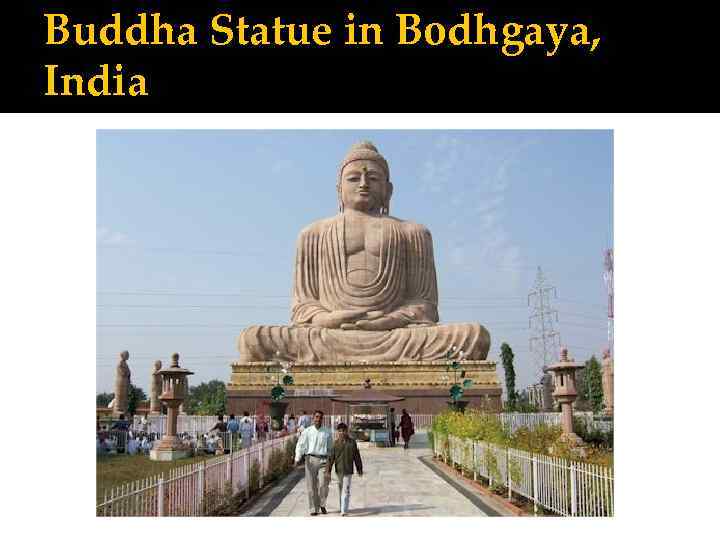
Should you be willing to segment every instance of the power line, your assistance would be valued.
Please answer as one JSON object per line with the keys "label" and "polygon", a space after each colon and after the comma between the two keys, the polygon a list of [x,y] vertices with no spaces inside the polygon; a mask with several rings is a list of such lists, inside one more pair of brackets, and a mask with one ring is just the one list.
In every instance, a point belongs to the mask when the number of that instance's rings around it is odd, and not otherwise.
{"label": "power line", "polygon": [[[289,310],[291,307],[284,305],[258,305],[236,304],[220,304],[218,305],[208,304],[104,304],[97,304],[96,309],[182,309],[203,310],[226,309],[276,309]],[[454,305],[450,304],[445,306],[450,311],[458,309],[502,309],[511,308],[526,309],[527,306],[498,306],[476,305]],[[606,322],[607,319],[579,313],[562,311],[563,315]]]}
{"label": "power line", "polygon": [[[239,296],[244,297],[248,296],[252,297],[281,298],[287,299],[292,298],[292,294],[270,294],[254,289],[248,289],[239,291],[217,292],[209,292],[205,291],[195,292],[183,291],[175,289],[162,290],[144,289],[138,290],[97,290],[96,294],[101,295],[142,296],[196,296],[219,297]],[[527,297],[515,296],[481,296],[465,295],[461,296],[447,295],[440,298],[443,303],[448,300],[457,300],[469,302],[509,302],[514,301],[518,302],[524,302]],[[603,304],[592,303],[584,301],[567,299],[562,297],[556,300],[561,303],[569,303],[582,304],[600,308],[604,310],[608,307]]]}
{"label": "power line", "polygon": [[239,324],[235,325],[225,324],[158,324],[143,323],[139,324],[97,324],[96,327],[175,327],[179,328],[190,327],[225,328],[230,328],[241,329],[251,325],[247,324],[243,325]]}
{"label": "power line", "polygon": [[[96,325],[96,328],[142,328],[146,327],[151,328],[225,328],[242,329],[252,325],[250,324],[221,324],[193,323],[171,323],[167,324],[145,323],[128,324],[122,323],[102,323]],[[482,324],[487,327],[494,326],[513,325],[517,324],[517,321],[507,321],[503,322],[486,322]],[[517,326],[516,329],[527,329],[523,326]]]}
{"label": "power line", "polygon": [[221,305],[189,305],[185,304],[173,305],[143,304],[98,304],[95,308],[112,309],[139,308],[182,309],[244,309],[248,308],[257,309],[290,309],[290,306],[282,306],[244,305],[233,304]]}
{"label": "power line", "polygon": [[97,245],[97,249],[110,249],[136,251],[170,253],[178,253],[200,255],[240,256],[239,257],[251,256],[255,257],[262,256],[267,256],[269,252],[251,251],[206,250],[199,250],[179,248],[153,247],[144,247],[130,244],[128,245],[102,245]]}
{"label": "power line", "polygon": [[252,296],[272,298],[289,298],[290,294],[280,295],[274,295],[261,293],[251,290],[244,292],[219,292],[215,293],[203,292],[182,292],[175,290],[157,291],[159,290],[139,290],[135,291],[96,291],[96,295],[109,295],[132,296],[205,296],[210,297],[247,296]]}

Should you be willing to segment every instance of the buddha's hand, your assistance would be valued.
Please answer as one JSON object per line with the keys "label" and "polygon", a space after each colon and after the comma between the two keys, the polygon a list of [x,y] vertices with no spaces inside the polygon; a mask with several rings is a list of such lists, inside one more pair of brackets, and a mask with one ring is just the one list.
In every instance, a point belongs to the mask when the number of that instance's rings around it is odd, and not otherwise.
{"label": "buddha's hand", "polygon": [[408,326],[408,321],[403,318],[390,315],[388,316],[383,316],[370,320],[364,319],[357,321],[354,325],[355,329],[377,331],[391,330]]}
{"label": "buddha's hand", "polygon": [[365,313],[363,317],[358,320],[354,322],[348,322],[341,324],[340,329],[347,330],[356,330],[361,329],[358,325],[359,322],[364,321],[376,320],[381,318],[384,316],[384,312],[381,310],[374,310]]}
{"label": "buddha's hand", "polygon": [[339,310],[325,313],[320,313],[314,316],[312,320],[312,325],[330,329],[341,328],[344,324],[353,323],[357,320],[367,316],[367,311],[363,310]]}

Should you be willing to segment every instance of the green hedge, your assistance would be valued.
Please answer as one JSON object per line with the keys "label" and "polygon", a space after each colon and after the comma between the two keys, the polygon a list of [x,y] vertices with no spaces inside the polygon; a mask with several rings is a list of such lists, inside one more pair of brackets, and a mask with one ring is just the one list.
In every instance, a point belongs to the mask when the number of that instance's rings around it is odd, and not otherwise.
{"label": "green hedge", "polygon": [[[534,427],[520,427],[512,433],[504,427],[498,416],[494,415],[488,415],[479,410],[469,409],[462,413],[451,411],[447,411],[436,416],[433,420],[431,431],[438,434],[451,435],[466,439],[486,441],[498,445],[541,454],[551,455],[573,459],[578,459],[569,446],[560,439],[562,428],[558,425],[540,424]],[[607,450],[607,445],[599,444],[588,448],[587,457],[585,461],[598,464],[607,465],[612,465],[612,452]],[[592,445],[594,441],[589,437],[588,443]]]}

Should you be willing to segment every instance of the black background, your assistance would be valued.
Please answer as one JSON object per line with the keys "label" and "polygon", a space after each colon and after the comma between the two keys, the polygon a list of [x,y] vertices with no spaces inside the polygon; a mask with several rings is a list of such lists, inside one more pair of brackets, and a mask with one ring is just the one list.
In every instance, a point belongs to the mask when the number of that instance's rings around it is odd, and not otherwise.
{"label": "black background", "polygon": [[[482,112],[700,111],[714,107],[717,87],[710,82],[716,61],[702,40],[707,38],[676,13],[669,13],[659,4],[625,6],[595,1],[562,2],[369,0],[363,1],[190,1],[94,1],[21,2],[18,15],[6,14],[3,23],[3,111],[36,112]],[[425,22],[458,23],[460,12],[484,12],[486,21],[496,23],[500,42],[503,23],[586,23],[591,35],[603,37],[599,47],[590,55],[587,48],[562,46],[554,57],[545,56],[545,48],[531,48],[518,57],[503,57],[497,47],[397,46],[397,12],[419,14]],[[135,12],[160,12],[166,22],[195,24],[198,46],[46,46],[46,13],[66,13],[72,23],[106,24],[114,11],[123,13],[123,27],[136,22]],[[271,24],[273,16],[281,16],[285,22],[329,23],[333,28],[333,44],[327,47],[209,46],[210,20],[218,12],[230,12],[235,18],[245,15],[249,23]],[[123,64],[126,81],[134,72],[147,76],[149,96],[129,97],[104,96],[92,97],[44,96],[46,81],[45,64],[58,64],[63,73],[96,74],[100,64]],[[342,45],[344,12],[354,11],[357,22],[376,22],[384,25],[384,46],[354,47]]]}

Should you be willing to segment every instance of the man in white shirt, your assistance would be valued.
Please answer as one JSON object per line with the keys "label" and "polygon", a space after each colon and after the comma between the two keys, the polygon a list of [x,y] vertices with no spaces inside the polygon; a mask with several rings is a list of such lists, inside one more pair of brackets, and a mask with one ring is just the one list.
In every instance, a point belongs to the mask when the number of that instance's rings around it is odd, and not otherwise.
{"label": "man in white shirt", "polygon": [[329,490],[330,476],[324,474],[329,454],[332,450],[332,436],[330,430],[322,427],[324,413],[318,410],[314,412],[313,424],[302,431],[296,446],[295,459],[296,466],[304,456],[305,458],[305,469],[306,487],[308,495],[310,515],[315,516],[320,512],[327,514],[325,506]]}
{"label": "man in white shirt", "polygon": [[240,433],[242,440],[242,449],[248,448],[251,446],[252,436],[254,432],[253,420],[250,416],[248,411],[244,411],[243,417],[240,421]]}
{"label": "man in white shirt", "polygon": [[134,455],[138,453],[139,445],[140,447],[140,441],[136,438],[134,438],[129,440],[127,445],[128,449],[128,454],[130,455]]}

